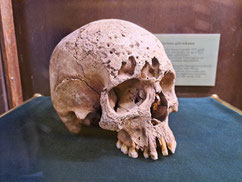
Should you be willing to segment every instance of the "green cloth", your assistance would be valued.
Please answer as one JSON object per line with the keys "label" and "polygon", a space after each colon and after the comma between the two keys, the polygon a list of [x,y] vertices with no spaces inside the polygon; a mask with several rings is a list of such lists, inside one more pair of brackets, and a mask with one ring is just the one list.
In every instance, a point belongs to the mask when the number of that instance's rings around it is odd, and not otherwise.
{"label": "green cloth", "polygon": [[220,181],[242,181],[242,116],[217,102],[211,98],[179,98],[179,112],[170,114],[170,126],[176,138],[177,144],[177,148],[175,154],[164,157],[160,154],[158,160],[144,159],[141,153],[137,159],[130,158],[115,147],[116,141],[116,133],[96,127],[83,127],[82,133],[78,136],[69,133],[58,117],[51,103],[50,97],[40,97],[32,100],[4,116],[0,120],[0,181],[22,181],[26,182],[39,181],[61,182],[90,181],[166,181]]}

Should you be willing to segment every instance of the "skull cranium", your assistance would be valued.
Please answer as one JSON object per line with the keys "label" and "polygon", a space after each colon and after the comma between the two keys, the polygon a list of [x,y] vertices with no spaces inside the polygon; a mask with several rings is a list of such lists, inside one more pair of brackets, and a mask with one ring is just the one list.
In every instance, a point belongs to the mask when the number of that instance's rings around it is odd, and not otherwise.
{"label": "skull cranium", "polygon": [[51,57],[50,66],[50,78],[51,94],[53,105],[61,119],[72,133],[78,133],[82,124],[89,125],[92,123],[98,123],[103,129],[118,131],[118,137],[117,147],[124,153],[134,158],[138,156],[137,150],[142,150],[145,157],[158,158],[156,147],[159,140],[163,155],[168,155],[168,147],[173,154],[177,145],[173,134],[168,125],[168,116],[170,112],[177,111],[178,107],[178,103],[174,89],[175,73],[171,63],[167,56],[161,43],[154,35],[142,28],[132,23],[126,21],[114,19],[108,19],[92,22],[82,27],[65,37],[61,41],[56,47]]}

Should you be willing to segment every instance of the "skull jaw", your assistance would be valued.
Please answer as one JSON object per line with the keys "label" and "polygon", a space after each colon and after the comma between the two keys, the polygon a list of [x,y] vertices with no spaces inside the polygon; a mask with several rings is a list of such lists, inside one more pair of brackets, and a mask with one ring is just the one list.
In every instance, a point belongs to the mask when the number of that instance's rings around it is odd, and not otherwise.
{"label": "skull jaw", "polygon": [[[172,131],[171,130],[168,125],[168,114],[163,121],[159,121],[158,119],[152,118],[150,111],[139,111],[135,112],[131,115],[127,115],[122,117],[117,117],[116,113],[109,110],[109,112],[103,113],[101,120],[99,123],[100,127],[104,129],[118,131],[117,138],[118,138],[117,147],[121,149],[124,154],[128,154],[131,157],[136,158],[138,155],[138,150],[142,150],[145,158],[151,157],[154,160],[158,159],[157,148],[157,143],[161,147],[162,155],[164,156],[168,155],[168,148],[174,154],[176,147],[176,141]],[[105,108],[105,104],[103,102],[101,107]],[[108,120],[110,122],[104,122]]]}
{"label": "skull jaw", "polygon": [[[119,131],[118,132],[118,142],[120,145],[121,143],[123,148],[126,147],[130,150],[133,150],[134,147],[136,151],[140,150],[143,151],[144,157],[146,158],[150,157],[154,160],[158,159],[158,156],[157,149],[160,145],[162,154],[164,156],[168,155],[168,149],[173,153],[175,152],[176,146],[176,141],[172,131],[171,130],[168,125],[168,115],[167,118],[163,122],[147,117],[138,117],[134,118],[131,120],[127,120],[124,124],[123,128]],[[158,122],[154,126],[154,121]],[[131,157],[133,157],[132,154]]]}

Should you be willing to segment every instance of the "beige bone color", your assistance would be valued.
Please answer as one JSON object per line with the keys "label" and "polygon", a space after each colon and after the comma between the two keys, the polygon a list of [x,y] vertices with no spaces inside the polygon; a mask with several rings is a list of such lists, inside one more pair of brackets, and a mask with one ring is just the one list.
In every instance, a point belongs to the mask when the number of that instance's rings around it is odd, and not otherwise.
{"label": "beige bone color", "polygon": [[138,150],[142,150],[145,158],[150,157],[155,160],[158,158],[157,150],[158,144],[161,149],[163,155],[168,155],[168,148],[173,154],[177,145],[173,134],[168,125],[168,115],[172,112],[178,110],[178,103],[174,89],[175,73],[171,63],[167,56],[161,43],[155,36],[146,30],[132,23],[126,21],[114,19],[106,19],[89,23],[73,32],[61,40],[53,52],[50,62],[50,80],[51,96],[53,105],[61,119],[69,130],[73,133],[79,133],[82,124],[87,125],[98,123],[101,128],[118,132],[118,141],[116,145],[124,153],[134,158],[138,157]]}

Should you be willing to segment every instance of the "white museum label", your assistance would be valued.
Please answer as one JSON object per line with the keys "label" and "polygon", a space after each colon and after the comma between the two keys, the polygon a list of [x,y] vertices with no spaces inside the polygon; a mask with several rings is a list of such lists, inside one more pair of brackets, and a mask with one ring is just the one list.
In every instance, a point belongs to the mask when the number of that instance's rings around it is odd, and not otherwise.
{"label": "white museum label", "polygon": [[220,36],[220,34],[154,34],[162,43],[168,56],[171,61],[176,72],[176,85],[181,86],[214,86],[215,84],[216,71],[218,55]]}

